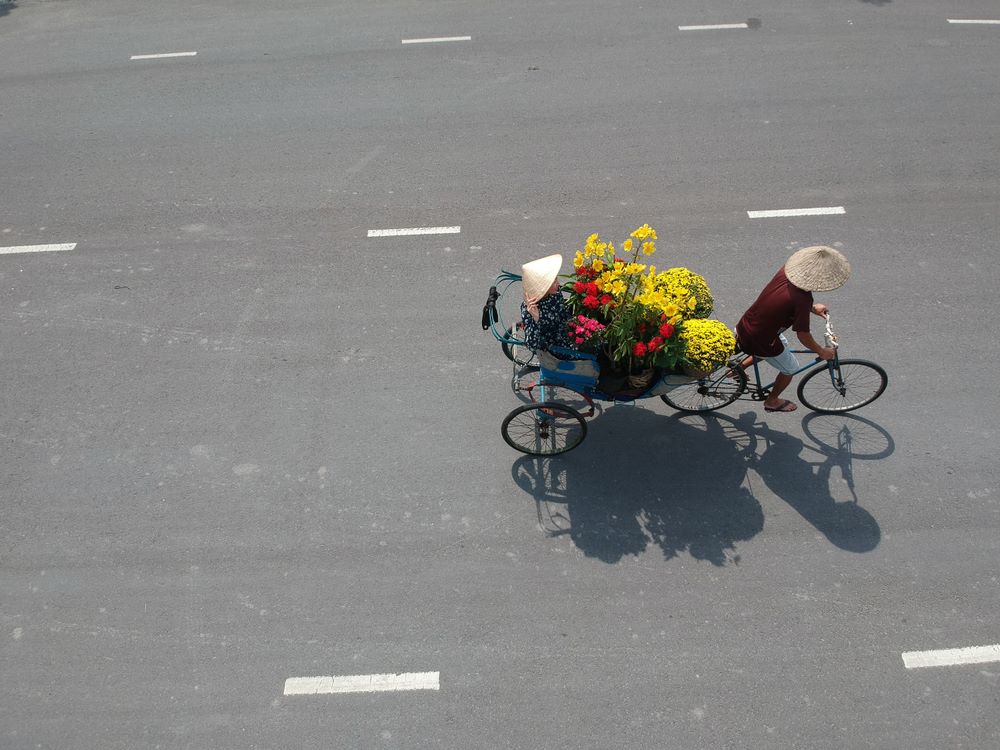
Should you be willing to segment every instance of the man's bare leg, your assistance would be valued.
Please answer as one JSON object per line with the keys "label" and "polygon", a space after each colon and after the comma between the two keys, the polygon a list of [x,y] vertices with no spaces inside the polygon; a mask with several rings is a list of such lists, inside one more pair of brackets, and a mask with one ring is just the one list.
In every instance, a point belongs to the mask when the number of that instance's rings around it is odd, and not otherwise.
{"label": "man's bare leg", "polygon": [[[780,398],[780,395],[787,387],[791,382],[794,376],[779,372],[776,378],[774,385],[763,403],[766,409],[775,410],[779,410],[785,400]],[[790,411],[794,409],[786,409]]]}

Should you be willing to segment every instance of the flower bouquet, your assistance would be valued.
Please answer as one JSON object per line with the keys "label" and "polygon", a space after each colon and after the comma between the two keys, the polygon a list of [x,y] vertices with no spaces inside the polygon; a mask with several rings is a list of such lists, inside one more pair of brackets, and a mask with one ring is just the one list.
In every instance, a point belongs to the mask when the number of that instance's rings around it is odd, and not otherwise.
{"label": "flower bouquet", "polygon": [[602,367],[625,373],[630,388],[646,388],[659,370],[671,372],[713,370],[732,355],[736,345],[733,335],[721,322],[709,319],[714,303],[710,289],[703,277],[682,266],[659,272],[655,266],[640,262],[656,251],[657,231],[645,224],[631,233],[618,249],[595,234],[587,238],[584,248],[574,256],[574,277],[564,286],[573,315],[570,321],[570,338],[580,350],[597,353],[602,360]]}

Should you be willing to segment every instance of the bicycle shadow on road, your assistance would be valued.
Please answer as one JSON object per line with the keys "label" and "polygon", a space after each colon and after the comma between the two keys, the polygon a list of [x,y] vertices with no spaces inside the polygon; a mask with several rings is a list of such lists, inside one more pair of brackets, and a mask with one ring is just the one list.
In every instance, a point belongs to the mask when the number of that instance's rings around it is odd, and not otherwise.
{"label": "bicycle shadow on road", "polygon": [[668,560],[685,553],[718,566],[739,562],[736,545],[751,538],[763,529],[762,507],[744,485],[745,465],[737,442],[727,440],[718,422],[694,426],[666,418],[642,407],[618,406],[605,410],[589,424],[588,438],[580,448],[562,457],[545,458],[526,456],[513,463],[512,474],[515,482],[535,498],[541,528],[550,536],[568,535],[585,555],[614,564],[627,555],[636,556],[657,545]]}
{"label": "bicycle shadow on road", "polygon": [[[763,509],[752,491],[750,470],[834,545],[850,552],[867,553],[879,545],[882,531],[873,516],[859,504],[854,483],[852,458],[884,458],[895,450],[890,434],[871,421],[849,415],[807,415],[802,428],[817,446],[806,445],[801,439],[770,428],[751,411],[736,418],[721,414],[663,416],[643,408],[619,406],[606,410],[592,421],[585,444],[565,456],[546,458],[524,456],[511,467],[514,481],[535,499],[540,527],[550,536],[568,535],[585,555],[614,564],[627,555],[639,555],[655,544],[668,560],[684,553],[717,566],[740,562],[736,544],[751,539],[763,529]],[[839,468],[852,494],[852,501],[838,502],[831,493],[830,482],[834,468]],[[818,460],[809,462],[802,453],[814,453]]]}
{"label": "bicycle shadow on road", "polygon": [[[816,445],[810,445],[795,436],[771,428],[764,422],[751,426],[764,449],[750,461],[750,466],[773,493],[787,503],[837,547],[846,551],[862,553],[875,549],[881,541],[881,530],[875,518],[861,506],[854,481],[853,463],[854,459],[879,459],[887,457],[895,451],[894,441],[887,431],[872,421],[851,414],[831,415],[812,413],[802,419],[803,431]],[[837,501],[830,490],[835,468],[840,468],[841,476],[852,496],[852,501]],[[802,453],[817,455],[817,462],[809,462]]]}

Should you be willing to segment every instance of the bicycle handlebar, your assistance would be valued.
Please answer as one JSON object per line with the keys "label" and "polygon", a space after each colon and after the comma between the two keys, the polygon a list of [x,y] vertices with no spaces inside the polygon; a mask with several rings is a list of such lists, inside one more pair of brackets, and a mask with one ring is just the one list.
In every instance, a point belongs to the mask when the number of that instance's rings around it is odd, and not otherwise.
{"label": "bicycle handlebar", "polygon": [[832,328],[831,318],[829,314],[825,316],[825,330],[824,337],[827,347],[830,348],[837,349],[839,345],[837,337]]}

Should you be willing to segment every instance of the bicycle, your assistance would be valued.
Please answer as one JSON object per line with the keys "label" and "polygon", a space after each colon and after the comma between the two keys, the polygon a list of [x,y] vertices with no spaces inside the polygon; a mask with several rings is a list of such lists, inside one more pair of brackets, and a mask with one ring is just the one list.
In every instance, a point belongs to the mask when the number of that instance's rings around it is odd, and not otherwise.
{"label": "bicycle", "polygon": [[[824,360],[818,357],[799,368],[792,375],[797,375],[811,369],[799,383],[797,393],[800,402],[812,411],[829,414],[846,413],[870,404],[884,392],[888,383],[888,376],[880,365],[864,359],[840,359],[839,344],[832,327],[830,316],[826,315],[825,332],[826,346],[834,349],[835,354],[833,360]],[[752,362],[754,379],[751,383],[742,364],[745,353],[738,351],[725,365],[692,383],[677,386],[660,397],[670,406],[680,411],[693,413],[716,410],[734,402],[746,394],[754,401],[764,401],[775,383],[763,384],[756,356]],[[806,349],[792,349],[795,354],[813,353]]]}

